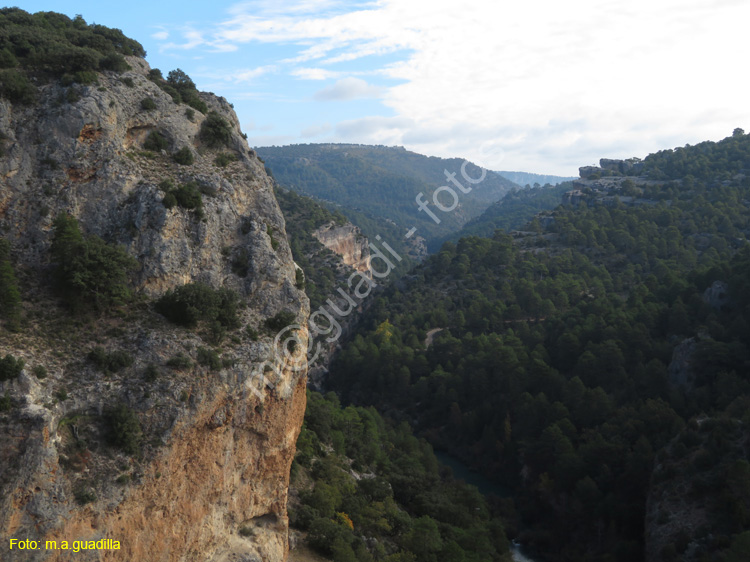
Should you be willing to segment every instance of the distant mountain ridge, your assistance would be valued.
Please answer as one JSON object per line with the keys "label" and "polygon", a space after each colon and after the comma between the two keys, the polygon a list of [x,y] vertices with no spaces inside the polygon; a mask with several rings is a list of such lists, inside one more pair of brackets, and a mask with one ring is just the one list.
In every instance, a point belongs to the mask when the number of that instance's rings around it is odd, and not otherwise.
{"label": "distant mountain ridge", "polygon": [[578,177],[565,177],[553,175],[546,175],[526,172],[510,171],[495,171],[495,173],[506,179],[511,181],[522,187],[528,185],[533,187],[535,183],[543,186],[547,184],[553,185],[557,185],[561,183],[575,180]]}
{"label": "distant mountain ridge", "polygon": [[[446,159],[421,155],[398,147],[374,146],[351,144],[308,144],[277,147],[258,147],[257,152],[282,186],[325,202],[341,211],[371,238],[378,234],[359,222],[356,213],[396,225],[399,238],[415,227],[415,237],[422,237],[428,246],[433,242],[460,229],[468,221],[478,216],[488,207],[516,187],[512,182],[496,174],[484,172],[481,168],[460,158]],[[441,211],[436,207],[434,192],[447,184],[457,196],[444,189],[438,193],[438,202],[450,211]],[[439,220],[439,224],[425,211],[420,213],[417,197],[427,202],[428,208]],[[480,182],[473,184],[462,177],[462,170],[465,175],[474,180],[483,178]],[[465,187],[461,190],[445,174],[456,174],[451,178]]]}

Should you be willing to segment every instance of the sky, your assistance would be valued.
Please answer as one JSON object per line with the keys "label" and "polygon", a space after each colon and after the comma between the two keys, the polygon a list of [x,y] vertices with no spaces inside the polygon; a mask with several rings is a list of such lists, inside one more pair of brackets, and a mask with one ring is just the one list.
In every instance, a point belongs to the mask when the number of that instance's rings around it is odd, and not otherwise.
{"label": "sky", "polygon": [[580,166],[596,164],[600,158],[644,157],[653,151],[728,137],[737,126],[750,131],[746,28],[750,18],[750,3],[746,0],[571,0],[567,1],[447,0],[270,0],[187,2],[25,0],[16,5],[28,11],[55,11],[119,29],[145,46],[149,63],[165,73],[179,67],[190,75],[201,90],[211,91],[232,101],[251,146],[330,142],[396,145],[430,156],[466,158],[486,168],[572,176]]}

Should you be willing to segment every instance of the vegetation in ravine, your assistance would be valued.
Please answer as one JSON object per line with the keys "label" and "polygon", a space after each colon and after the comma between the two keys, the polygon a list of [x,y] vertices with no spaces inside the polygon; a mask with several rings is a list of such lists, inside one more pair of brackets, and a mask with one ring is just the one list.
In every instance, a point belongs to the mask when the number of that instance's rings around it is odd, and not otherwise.
{"label": "vegetation in ravine", "polygon": [[324,396],[310,391],[304,425],[297,444],[297,454],[292,469],[292,484],[299,492],[290,509],[291,525],[307,533],[307,542],[315,549],[335,562],[371,561],[404,562],[471,562],[509,561],[508,543],[500,520],[492,516],[484,499],[475,488],[453,480],[449,471],[441,470],[429,444],[413,436],[411,428],[405,423],[397,425],[385,420],[372,408],[342,407],[333,392]]}
{"label": "vegetation in ravine", "polygon": [[[658,153],[645,159],[645,167],[660,183],[634,184],[639,193],[639,205],[593,193],[577,207],[558,207],[545,226],[535,224],[534,232],[514,239],[498,231],[492,238],[469,237],[445,245],[403,283],[391,289],[371,307],[365,323],[331,368],[331,382],[346,400],[399,412],[433,443],[513,488],[524,541],[534,546],[542,559],[638,561],[643,556],[645,507],[653,468],[668,451],[665,447],[697,416],[726,418],[746,429],[750,390],[750,176],[750,136],[737,132],[723,141]],[[750,522],[735,514],[750,512],[750,502],[717,505],[706,540],[690,544],[699,560],[717,560],[750,529]],[[701,454],[717,466],[732,466],[720,445]],[[724,495],[719,479],[700,483],[697,475],[691,482]],[[678,344],[688,349],[689,364],[672,361]],[[425,347],[426,331],[441,328],[429,349]],[[722,524],[734,516],[734,526]]]}
{"label": "vegetation in ravine", "polygon": [[[485,177],[480,183],[470,184],[462,179],[461,171],[464,161],[458,158],[452,159],[430,158],[395,147],[336,144],[311,144],[279,147],[263,147],[256,149],[281,185],[336,208],[362,229],[365,235],[372,239],[378,234],[400,245],[393,247],[401,253],[406,232],[413,227],[418,227],[418,235],[430,242],[454,232],[516,186],[507,180],[495,174],[482,175],[482,170],[472,164],[467,164],[465,170],[468,177],[475,179]],[[435,206],[432,193],[441,186],[452,185],[446,177],[446,172],[456,174],[456,181],[463,183],[468,192],[454,188],[458,196],[457,206],[450,212],[440,212]],[[368,225],[358,222],[361,214],[379,222],[391,221],[396,228],[393,236],[388,232],[369,230]],[[421,192],[423,200],[428,201],[432,211],[438,213],[440,224],[418,209],[416,198]],[[455,204],[451,195],[443,193],[440,200],[445,209]]]}

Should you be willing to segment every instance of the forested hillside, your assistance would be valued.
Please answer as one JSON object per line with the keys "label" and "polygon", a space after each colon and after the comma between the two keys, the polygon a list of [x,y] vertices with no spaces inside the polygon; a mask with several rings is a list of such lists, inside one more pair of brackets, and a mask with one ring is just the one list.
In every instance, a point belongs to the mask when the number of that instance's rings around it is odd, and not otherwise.
{"label": "forested hillside", "polygon": [[[398,227],[394,242],[404,247],[403,236],[413,227],[417,227],[417,236],[423,237],[428,244],[440,237],[456,231],[515,186],[512,182],[489,172],[469,193],[458,192],[458,206],[451,212],[436,211],[433,199],[433,192],[448,182],[445,172],[457,174],[457,181],[462,182],[461,167],[464,161],[458,158],[444,159],[419,155],[397,147],[337,144],[321,145],[312,144],[277,147],[261,147],[256,150],[281,185],[337,207],[365,232],[368,237],[386,233],[369,229],[379,225],[363,223],[360,218],[390,222]],[[416,198],[422,192],[433,211],[439,213],[440,224],[418,209]],[[464,168],[470,178],[482,178],[482,171],[471,163]],[[443,194],[442,204],[448,207],[454,202],[449,195]],[[464,181],[467,187],[473,187]]]}
{"label": "forested hillside", "polygon": [[335,394],[309,393],[304,425],[298,441],[298,452],[292,468],[293,498],[289,513],[292,526],[307,534],[306,541],[313,549],[337,562],[373,562],[377,560],[404,562],[419,560],[439,562],[474,562],[509,561],[508,543],[501,521],[491,515],[487,503],[477,490],[453,479],[448,471],[440,466],[429,444],[415,438],[408,423],[395,424],[381,417],[373,408],[349,407],[343,408]]}
{"label": "forested hillside", "polygon": [[[750,137],[738,129],[728,139],[656,153],[643,161],[647,176],[624,178],[615,192],[586,189],[576,207],[561,206],[516,239],[499,232],[492,238],[469,237],[448,244],[373,305],[364,328],[345,348],[332,368],[331,384],[346,399],[398,413],[431,441],[514,489],[522,541],[534,547],[540,560],[640,561],[659,544],[654,560],[736,560],[750,529],[750,494],[736,492],[736,476],[748,470],[750,376]],[[703,519],[682,518],[679,510],[651,518],[645,528],[647,497],[679,474],[687,486],[684,501],[707,495],[725,499],[702,505]],[[673,445],[687,427],[708,431],[723,424],[734,426],[739,433],[724,443],[720,432],[686,438],[687,448]],[[426,332],[437,329],[433,343],[426,348]]]}
{"label": "forested hillside", "polygon": [[[459,232],[450,235],[442,241],[457,242],[461,237],[472,236],[491,237],[498,228],[507,232],[524,227],[540,212],[553,209],[561,204],[564,192],[572,189],[572,183],[566,182],[555,186],[547,185],[540,187],[517,189],[511,191],[498,201],[485,210],[480,216],[468,222]],[[530,225],[531,229],[539,229],[538,220]]]}

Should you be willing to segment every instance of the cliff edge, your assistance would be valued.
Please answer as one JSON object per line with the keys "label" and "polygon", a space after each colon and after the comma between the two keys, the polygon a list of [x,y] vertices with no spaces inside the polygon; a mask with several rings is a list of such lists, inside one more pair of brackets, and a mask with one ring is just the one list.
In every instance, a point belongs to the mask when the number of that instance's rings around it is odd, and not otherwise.
{"label": "cliff edge", "polygon": [[[288,552],[286,507],[289,472],[305,408],[305,368],[289,365],[273,339],[281,318],[304,327],[310,310],[306,296],[295,287],[295,268],[285,235],[285,224],[263,166],[243,139],[235,113],[226,99],[196,91],[191,106],[181,103],[164,79],[139,56],[124,56],[130,70],[97,70],[94,80],[44,80],[37,86],[33,104],[0,99],[0,234],[6,241],[22,298],[20,323],[13,330],[0,328],[0,357],[11,357],[19,368],[14,376],[0,377],[0,433],[4,436],[0,460],[0,539],[3,560],[70,560],[74,541],[118,540],[120,547],[77,552],[75,560],[213,560],[284,561]],[[97,307],[72,310],[54,287],[60,267],[51,253],[57,216],[76,220],[83,237],[98,237],[111,247],[120,247],[137,262],[128,280],[134,297],[105,311]],[[236,317],[230,325],[178,326],[156,312],[154,303],[169,291],[195,283],[236,295]],[[254,385],[253,375],[264,360],[276,365],[279,375],[272,383]],[[9,539],[42,541],[36,550],[9,549]],[[123,422],[136,443],[125,447],[117,437]],[[300,328],[297,334],[302,355],[307,331]]]}

